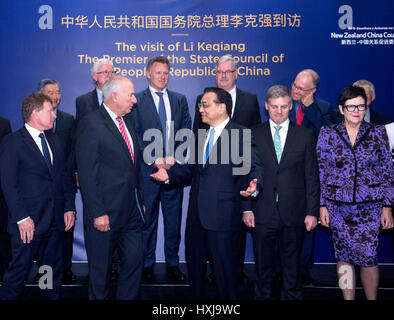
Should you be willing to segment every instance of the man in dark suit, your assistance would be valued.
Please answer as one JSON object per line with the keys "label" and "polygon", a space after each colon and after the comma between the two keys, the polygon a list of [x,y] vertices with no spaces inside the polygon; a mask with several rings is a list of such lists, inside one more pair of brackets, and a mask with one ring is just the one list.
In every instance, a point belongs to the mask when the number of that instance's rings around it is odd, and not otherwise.
{"label": "man in dark suit", "polygon": [[[328,125],[332,123],[332,105],[326,101],[315,96],[319,82],[319,75],[313,69],[306,69],[299,72],[291,86],[291,93],[294,106],[291,110],[289,116],[290,121],[298,125],[312,130],[316,141],[320,132],[320,128],[324,125]],[[304,285],[313,285],[314,282],[310,275],[310,270],[314,262],[314,246],[316,233],[313,229],[311,232],[308,232],[304,239],[301,262],[302,281]]]}
{"label": "man in dark suit", "polygon": [[103,87],[103,105],[82,119],[78,125],[76,141],[76,156],[83,203],[85,242],[88,260],[89,281],[88,288],[89,299],[108,299],[111,268],[114,246],[118,248],[120,259],[120,269],[117,282],[116,299],[136,299],[139,292],[143,266],[143,255],[142,232],[144,217],[139,178],[141,155],[138,145],[138,141],[130,119],[125,117],[137,101],[134,95],[134,87],[131,81],[122,77],[112,77]]}
{"label": "man in dark suit", "polygon": [[102,94],[102,88],[105,83],[114,76],[115,72],[113,68],[113,64],[112,61],[105,58],[97,60],[93,65],[91,69],[91,74],[95,88],[94,90],[80,96],[76,100],[76,122],[78,123],[84,116],[90,112],[99,108],[103,101]]}
{"label": "man in dark suit", "polygon": [[[233,57],[229,55],[225,55],[220,57],[216,64],[216,86],[225,90],[231,95],[232,99],[231,120],[247,128],[250,128],[255,125],[261,123],[261,118],[258,100],[256,95],[242,90],[236,86],[237,75],[237,65]],[[243,226],[238,236],[237,247],[238,256],[237,261],[237,278],[240,285],[249,282],[243,271],[245,256],[245,251],[247,231],[247,227]],[[202,95],[197,96],[195,108],[195,114],[193,126],[194,131],[201,128],[206,128],[209,126],[202,122],[199,110],[199,105],[201,101]],[[215,282],[215,277],[212,272],[208,277],[208,281]]]}
{"label": "man in dark suit", "polygon": [[151,282],[154,278],[154,271],[159,211],[160,204],[162,209],[164,229],[164,253],[167,266],[166,275],[168,280],[178,282],[186,282],[185,276],[179,268],[179,258],[178,254],[180,242],[180,233],[182,210],[183,187],[173,188],[168,188],[151,179],[150,175],[160,163],[167,163],[167,156],[174,156],[174,149],[183,142],[173,140],[179,130],[191,128],[191,119],[186,98],[184,95],[167,89],[170,67],[169,60],[165,57],[159,56],[149,60],[146,71],[149,82],[149,87],[136,95],[138,101],[136,106],[131,113],[139,140],[142,154],[151,141],[143,141],[144,134],[151,129],[156,129],[163,134],[163,148],[160,148],[159,153],[153,156],[152,162],[143,162],[141,169],[141,176],[147,212],[146,217],[146,227],[143,232],[145,251],[144,274],[144,281]]}
{"label": "man in dark suit", "polygon": [[[4,273],[11,258],[11,249],[10,236],[7,231],[7,220],[8,212],[4,197],[0,186],[0,282],[2,281]],[[0,142],[8,134],[12,132],[10,122],[9,120],[2,117],[0,117]]]}
{"label": "man in dark suit", "polygon": [[[75,127],[75,122],[74,117],[70,114],[61,110],[58,108],[61,100],[61,92],[59,83],[53,79],[46,78],[41,80],[38,86],[38,91],[50,97],[51,99],[52,106],[56,115],[53,127],[51,130],[59,137],[64,149],[64,154],[66,158],[67,166],[74,188],[74,201],[75,199],[75,194],[77,190],[75,173],[76,169],[74,149]],[[70,284],[75,282],[76,278],[72,270],[73,241],[74,231],[74,227],[65,233],[64,238],[63,258],[64,264],[64,271],[62,281],[66,284]]]}
{"label": "man in dark suit", "polygon": [[37,251],[43,255],[40,259],[44,265],[52,269],[52,277],[47,278],[47,285],[40,283],[43,296],[49,299],[58,299],[60,295],[60,287],[63,271],[62,248],[64,232],[73,227],[75,219],[75,208],[72,184],[70,177],[67,171],[62,146],[57,136],[50,131],[43,133],[52,128],[55,117],[50,98],[40,93],[34,93],[25,98],[22,104],[22,113],[25,124],[23,128],[4,138],[0,152],[0,161],[1,183],[9,211],[8,220],[8,231],[11,235],[12,251],[12,258],[4,277],[0,295],[1,299],[17,299],[20,295]]}
{"label": "man in dark suit", "polygon": [[263,173],[262,178],[262,191],[258,197],[252,212],[244,213],[243,218],[246,225],[254,228],[253,235],[256,268],[255,299],[269,299],[271,295],[271,286],[272,276],[275,266],[276,250],[278,246],[282,269],[283,279],[282,299],[301,299],[301,280],[300,257],[305,230],[310,231],[316,227],[319,210],[319,180],[314,137],[310,130],[290,123],[288,116],[292,106],[291,94],[289,89],[280,85],[270,87],[267,93],[265,105],[270,117],[268,122],[255,126],[252,130],[252,134],[255,139]]}
{"label": "man in dark suit", "polygon": [[208,255],[212,258],[213,268],[216,275],[219,294],[219,299],[233,300],[237,298],[236,263],[235,236],[242,227],[241,211],[249,209],[242,204],[249,205],[248,201],[241,201],[241,192],[243,196],[249,196],[254,193],[260,174],[258,159],[251,141],[250,130],[243,127],[230,120],[232,102],[230,94],[221,88],[206,88],[201,100],[200,109],[203,122],[209,125],[209,131],[201,130],[195,133],[195,144],[187,165],[181,165],[177,163],[167,172],[163,169],[152,175],[156,179],[172,184],[191,183],[191,187],[185,235],[186,253],[189,280],[193,299],[204,299],[204,281]]}

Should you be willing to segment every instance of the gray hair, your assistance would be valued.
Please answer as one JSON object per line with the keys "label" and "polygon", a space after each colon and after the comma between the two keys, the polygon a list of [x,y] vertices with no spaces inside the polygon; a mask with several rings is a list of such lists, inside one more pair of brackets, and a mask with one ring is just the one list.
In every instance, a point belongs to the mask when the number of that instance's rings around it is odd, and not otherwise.
{"label": "gray hair", "polygon": [[269,88],[267,92],[265,101],[268,103],[269,99],[274,99],[284,97],[289,97],[291,100],[291,91],[288,87],[281,85],[274,85]]}
{"label": "gray hair", "polygon": [[373,83],[368,80],[362,79],[360,79],[353,83],[354,86],[362,87],[366,87],[370,88],[373,94],[375,94],[375,88]]}
{"label": "gray hair", "polygon": [[104,58],[100,58],[102,59],[99,59],[95,62],[94,63],[90,71],[91,71],[91,74],[96,73],[97,73],[99,66],[101,63],[108,64],[110,64],[113,68],[113,62],[111,60]]}
{"label": "gray hair", "polygon": [[59,87],[60,89],[60,84],[55,80],[50,78],[47,78],[43,79],[39,82],[38,87],[38,91],[42,91],[46,85],[51,84],[57,84]]}
{"label": "gray hair", "polygon": [[115,76],[107,81],[103,86],[102,91],[103,99],[104,103],[111,95],[111,94],[115,92],[118,93],[121,88],[122,84],[122,80],[126,79],[125,78],[120,76]]}
{"label": "gray hair", "polygon": [[312,82],[313,88],[317,88],[318,84],[319,84],[320,78],[317,72],[311,69],[305,69],[300,72],[301,73],[306,73],[310,75],[312,79]]}
{"label": "gray hair", "polygon": [[238,69],[237,68],[237,64],[234,59],[231,55],[224,55],[220,57],[216,63],[216,69],[219,65],[219,64],[229,61],[231,61],[233,64],[234,70]]}

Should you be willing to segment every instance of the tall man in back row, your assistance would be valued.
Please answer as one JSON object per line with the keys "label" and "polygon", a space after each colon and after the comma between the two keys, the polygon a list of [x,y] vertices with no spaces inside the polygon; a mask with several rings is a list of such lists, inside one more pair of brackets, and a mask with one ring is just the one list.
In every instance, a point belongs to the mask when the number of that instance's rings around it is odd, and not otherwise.
{"label": "tall man in back row", "polygon": [[[220,57],[216,64],[216,83],[217,87],[226,90],[231,96],[232,100],[231,119],[236,123],[248,128],[250,128],[255,125],[261,123],[261,118],[258,100],[256,95],[239,89],[236,85],[236,81],[238,77],[236,60],[230,55],[225,55]],[[238,244],[236,249],[237,255],[237,279],[240,284],[245,284],[248,280],[243,271],[245,252],[247,228],[243,225],[237,236],[237,240],[234,242]],[[202,94],[197,97],[195,108],[195,114],[193,126],[193,131],[203,128],[210,128],[207,124],[202,122],[199,110],[199,106],[203,95]],[[215,276],[212,272],[208,277],[208,281],[215,282]]]}
{"label": "tall man in back row", "polygon": [[182,210],[183,187],[179,187],[170,189],[153,180],[150,176],[163,159],[165,164],[168,156],[174,156],[173,152],[183,141],[174,141],[173,137],[180,129],[191,129],[191,119],[186,98],[184,95],[167,89],[170,67],[169,60],[162,55],[149,60],[146,71],[149,82],[149,87],[143,91],[136,94],[138,102],[131,114],[139,141],[142,155],[146,146],[152,142],[143,139],[145,133],[150,129],[157,129],[163,138],[163,149],[159,150],[160,155],[154,155],[155,163],[144,162],[141,167],[141,178],[146,208],[146,227],[143,232],[145,251],[145,258],[143,279],[148,282],[154,280],[154,265],[156,261],[155,253],[156,249],[159,208],[161,203],[164,227],[164,250],[167,267],[166,274],[168,280],[178,282],[186,282],[185,276],[179,268],[179,258],[178,254],[180,242],[180,233]]}
{"label": "tall man in back row", "polygon": [[[320,130],[323,125],[328,125],[332,123],[332,107],[330,103],[315,96],[320,78],[316,71],[309,69],[305,69],[298,73],[291,87],[291,95],[294,106],[290,111],[289,118],[293,123],[312,130],[316,142],[319,134]],[[314,282],[310,275],[310,269],[314,262],[314,256],[315,230],[308,232],[304,239],[301,260],[301,265],[302,281],[304,285],[313,285]]]}

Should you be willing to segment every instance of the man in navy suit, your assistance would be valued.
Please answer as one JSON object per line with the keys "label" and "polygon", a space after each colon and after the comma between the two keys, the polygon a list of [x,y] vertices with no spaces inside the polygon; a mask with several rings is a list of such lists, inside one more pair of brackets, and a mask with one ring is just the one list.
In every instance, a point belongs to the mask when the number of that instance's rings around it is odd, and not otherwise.
{"label": "man in navy suit", "polygon": [[93,65],[91,69],[91,74],[95,88],[94,90],[80,96],[76,100],[76,122],[78,123],[84,116],[90,112],[99,108],[103,101],[102,94],[102,87],[108,80],[112,78],[115,73],[112,61],[105,58],[97,60]]}
{"label": "man in navy suit", "polygon": [[[8,213],[7,206],[5,202],[3,194],[0,186],[0,282],[2,281],[4,273],[11,258],[11,249],[10,236],[7,231],[7,219]],[[0,117],[0,141],[8,134],[12,132],[11,126],[9,120],[2,117]]]}
{"label": "man in navy suit", "polygon": [[300,257],[305,231],[313,230],[317,224],[317,217],[319,213],[319,181],[315,143],[311,130],[295,125],[288,118],[292,105],[291,94],[289,89],[279,84],[268,89],[265,105],[270,117],[269,121],[253,127],[252,134],[255,139],[263,173],[261,182],[262,190],[254,204],[253,212],[244,213],[243,218],[246,225],[254,228],[253,238],[256,266],[255,299],[269,299],[271,295],[271,284],[277,251],[278,247],[283,275],[282,299],[296,300],[301,299],[301,280]]}
{"label": "man in navy suit", "polygon": [[[324,125],[328,125],[332,123],[332,108],[331,104],[324,100],[316,97],[315,95],[319,81],[319,75],[313,69],[306,69],[299,72],[291,86],[291,94],[294,106],[290,111],[289,117],[290,121],[304,127],[312,130],[316,141],[320,131],[320,128]],[[302,254],[302,280],[304,285],[313,285],[314,281],[310,276],[310,269],[314,261],[315,230],[309,231],[304,239]]]}
{"label": "man in navy suit", "polygon": [[144,281],[152,281],[154,277],[154,266],[156,259],[155,254],[156,248],[159,208],[161,204],[164,226],[164,250],[167,267],[166,271],[167,279],[171,281],[185,282],[185,276],[179,268],[179,258],[178,254],[180,241],[180,231],[182,212],[183,187],[173,188],[168,188],[154,181],[149,175],[162,163],[166,164],[169,156],[174,156],[174,150],[183,142],[174,140],[174,136],[180,129],[191,129],[191,119],[186,98],[184,95],[167,89],[170,67],[169,60],[162,55],[149,60],[146,71],[149,82],[149,87],[136,95],[138,101],[136,106],[131,113],[139,140],[142,154],[151,141],[143,141],[144,134],[150,129],[158,129],[163,139],[163,148],[159,149],[159,154],[154,155],[154,163],[144,162],[141,168],[141,176],[146,208],[146,227],[143,232],[145,249],[144,276]]}
{"label": "man in navy suit", "polygon": [[125,117],[131,110],[136,101],[133,84],[129,79],[121,77],[112,77],[103,87],[103,96],[104,104],[81,120],[78,125],[76,140],[76,156],[80,183],[83,201],[83,210],[85,237],[85,244],[88,258],[89,280],[88,289],[89,299],[96,299],[100,300],[109,298],[109,287],[114,248],[117,247],[120,258],[120,268],[117,282],[116,299],[137,299],[139,292],[143,266],[143,256],[142,229],[144,221],[144,216],[139,175],[141,155],[138,145],[138,140],[131,122],[130,118]]}
{"label": "man in navy suit", "polygon": [[209,125],[209,131],[202,129],[195,133],[195,145],[187,165],[181,165],[177,162],[168,172],[163,169],[152,175],[154,178],[172,185],[189,182],[191,187],[185,235],[186,253],[189,280],[193,299],[204,299],[204,280],[207,267],[207,257],[211,257],[219,291],[219,299],[232,300],[237,299],[237,282],[236,277],[237,253],[234,249],[236,242],[236,237],[242,226],[242,211],[250,210],[249,201],[242,201],[240,193],[244,196],[250,196],[255,192],[257,183],[261,173],[256,153],[249,130],[230,120],[232,102],[231,95],[225,90],[218,88],[206,88],[201,100],[200,111],[203,122]]}
{"label": "man in navy suit", "polygon": [[[238,78],[237,65],[234,59],[231,55],[225,55],[220,57],[216,64],[216,86],[225,90],[231,95],[232,99],[231,119],[238,124],[250,128],[255,125],[261,123],[261,119],[259,103],[256,95],[240,89],[236,86],[237,76]],[[243,271],[245,256],[245,251],[247,231],[247,227],[243,226],[238,236],[237,249],[238,255],[237,262],[237,279],[240,284],[244,284],[248,282],[248,279]],[[199,95],[196,100],[195,109],[195,114],[193,126],[194,131],[201,128],[206,128],[209,126],[206,123],[202,122],[201,115],[199,111],[199,105],[201,101],[202,95]],[[210,282],[215,282],[215,276],[213,272],[207,277]]]}
{"label": "man in navy suit", "polygon": [[[56,80],[47,78],[40,81],[38,87],[38,91],[50,97],[56,116],[52,130],[60,139],[64,148],[64,154],[66,158],[67,166],[70,176],[70,178],[73,182],[74,192],[74,196],[77,190],[76,185],[76,179],[75,175],[76,169],[74,148],[75,128],[75,121],[72,115],[59,109],[61,98],[60,84]],[[64,247],[63,251],[64,263],[63,283],[70,284],[75,282],[76,278],[72,271],[73,238],[74,234],[74,227],[65,233],[64,240]]]}
{"label": "man in navy suit", "polygon": [[52,284],[42,291],[43,296],[49,299],[58,299],[60,294],[60,287],[63,270],[62,248],[64,232],[73,227],[75,219],[75,207],[72,183],[66,167],[62,146],[57,136],[50,131],[56,118],[50,98],[40,93],[34,93],[25,98],[22,104],[22,113],[25,124],[21,129],[12,134],[5,137],[0,150],[0,161],[1,183],[9,212],[8,219],[8,231],[11,235],[12,253],[12,259],[4,276],[2,287],[0,293],[1,299],[17,299],[20,295],[34,259],[38,251],[44,255],[40,259],[43,265],[49,266],[52,270]]}

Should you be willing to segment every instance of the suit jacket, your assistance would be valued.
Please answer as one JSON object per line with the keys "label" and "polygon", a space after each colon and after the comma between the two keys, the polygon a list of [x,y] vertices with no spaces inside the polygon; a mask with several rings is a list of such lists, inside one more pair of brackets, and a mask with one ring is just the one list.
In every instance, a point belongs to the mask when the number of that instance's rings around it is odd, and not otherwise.
{"label": "suit jacket", "polygon": [[98,100],[96,88],[94,90],[78,97],[77,96],[76,103],[76,121],[78,124],[80,120],[88,113],[99,108],[99,102]]}
{"label": "suit jacket", "polygon": [[304,224],[305,215],[319,216],[319,181],[314,138],[311,130],[301,127],[290,122],[286,139],[280,162],[278,163],[274,147],[269,121],[252,128],[252,134],[255,139],[263,173],[262,178],[262,190],[254,203],[255,223],[270,225],[278,193],[278,205],[281,219],[286,226],[300,226]]}
{"label": "suit jacket", "polygon": [[104,107],[100,106],[97,110],[91,112],[88,117],[83,117],[78,125],[76,143],[76,155],[79,178],[83,200],[84,224],[93,223],[93,219],[108,214],[111,227],[124,227],[136,206],[143,220],[142,199],[138,174],[139,170],[141,154],[138,147],[138,141],[130,119],[126,117],[123,118],[133,141],[134,164],[126,144],[119,130]]}
{"label": "suit jacket", "polygon": [[[5,231],[6,231],[7,227],[7,217],[8,215],[7,210],[7,206],[5,202],[4,196],[0,185],[0,230]],[[2,117],[0,117],[0,141],[8,134],[12,132],[10,122],[9,120]]]}
{"label": "suit jacket", "polygon": [[[58,109],[57,114],[55,130],[55,134],[59,137],[64,149],[64,154],[66,158],[67,169],[69,172],[73,182],[74,190],[75,193],[77,190],[75,176],[76,169],[75,152],[74,148],[75,140],[75,134],[76,126],[74,118],[71,114],[65,112]],[[46,131],[52,131],[48,130]]]}
{"label": "suit jacket", "polygon": [[[191,183],[190,197],[189,202],[187,220],[187,225],[191,225],[199,218],[203,227],[208,230],[215,231],[233,231],[240,230],[243,225],[242,218],[242,210],[250,210],[250,203],[242,198],[239,193],[242,190],[246,190],[250,180],[256,178],[260,181],[261,176],[260,167],[257,156],[254,143],[250,138],[244,141],[244,137],[246,128],[237,124],[230,120],[213,147],[210,155],[209,160],[205,166],[201,165],[202,155],[198,150],[203,151],[206,134],[202,139],[196,139],[196,143],[194,147],[196,152],[190,152],[196,156],[189,158],[189,164],[185,165],[176,164],[169,170],[170,184],[187,183]],[[244,161],[250,165],[250,170],[247,174],[241,175],[235,175],[233,170],[243,165],[231,158],[233,150],[238,154],[239,149],[241,153],[244,148],[248,148],[251,153],[249,158]],[[231,130],[239,130],[240,136],[231,136]],[[227,132],[229,140],[223,137]],[[212,164],[216,154],[217,162]],[[231,149],[239,147],[238,151]],[[229,160],[225,160],[226,155]]]}
{"label": "suit jacket", "polygon": [[388,138],[384,126],[375,125],[362,121],[356,140],[353,147],[350,142],[344,122],[322,128],[318,141],[317,150],[319,165],[321,188],[320,206],[326,206],[326,200],[353,204],[376,201],[382,201],[385,206],[393,206],[394,202],[394,170],[388,143]]}
{"label": "suit jacket", "polygon": [[[143,136],[146,130],[155,129],[162,130],[160,119],[149,88],[136,94],[137,102],[130,113],[138,139],[141,152],[143,155],[144,150],[152,141],[143,141]],[[172,120],[174,125],[174,130],[175,134],[182,129],[191,129],[191,118],[189,112],[187,101],[185,96],[176,92],[171,91],[167,89],[168,96],[170,103]],[[142,175],[148,177],[152,172],[153,168],[149,164],[144,162],[142,166]],[[174,141],[174,150],[184,142],[182,141]]]}
{"label": "suit jacket", "polygon": [[[304,114],[303,120],[301,126],[312,130],[316,140],[323,125],[328,125],[332,124],[332,108],[331,104],[324,100],[315,97],[313,102],[310,106],[303,108]],[[291,122],[296,123],[296,109],[297,108],[293,107],[289,114],[289,118]]]}
{"label": "suit jacket", "polygon": [[70,177],[67,173],[62,146],[57,136],[51,132],[45,134],[53,155],[53,170],[50,171],[40,150],[27,130],[24,127],[14,133],[5,137],[2,144],[0,152],[0,161],[1,183],[4,194],[8,207],[8,232],[11,234],[19,234],[17,222],[29,216],[32,218],[35,224],[35,234],[39,235],[45,233],[49,230],[53,217],[59,231],[64,231],[64,213],[68,211],[75,211],[74,196]]}
{"label": "suit jacket", "polygon": [[[236,90],[236,103],[234,108],[234,112],[232,118],[233,121],[247,128],[250,128],[254,125],[261,123],[261,118],[258,100],[256,95],[242,90],[237,87]],[[201,101],[203,95],[202,94],[197,97],[195,108],[195,114],[193,126],[193,131],[202,128],[208,128],[210,127],[202,122],[201,117],[198,106]]]}

